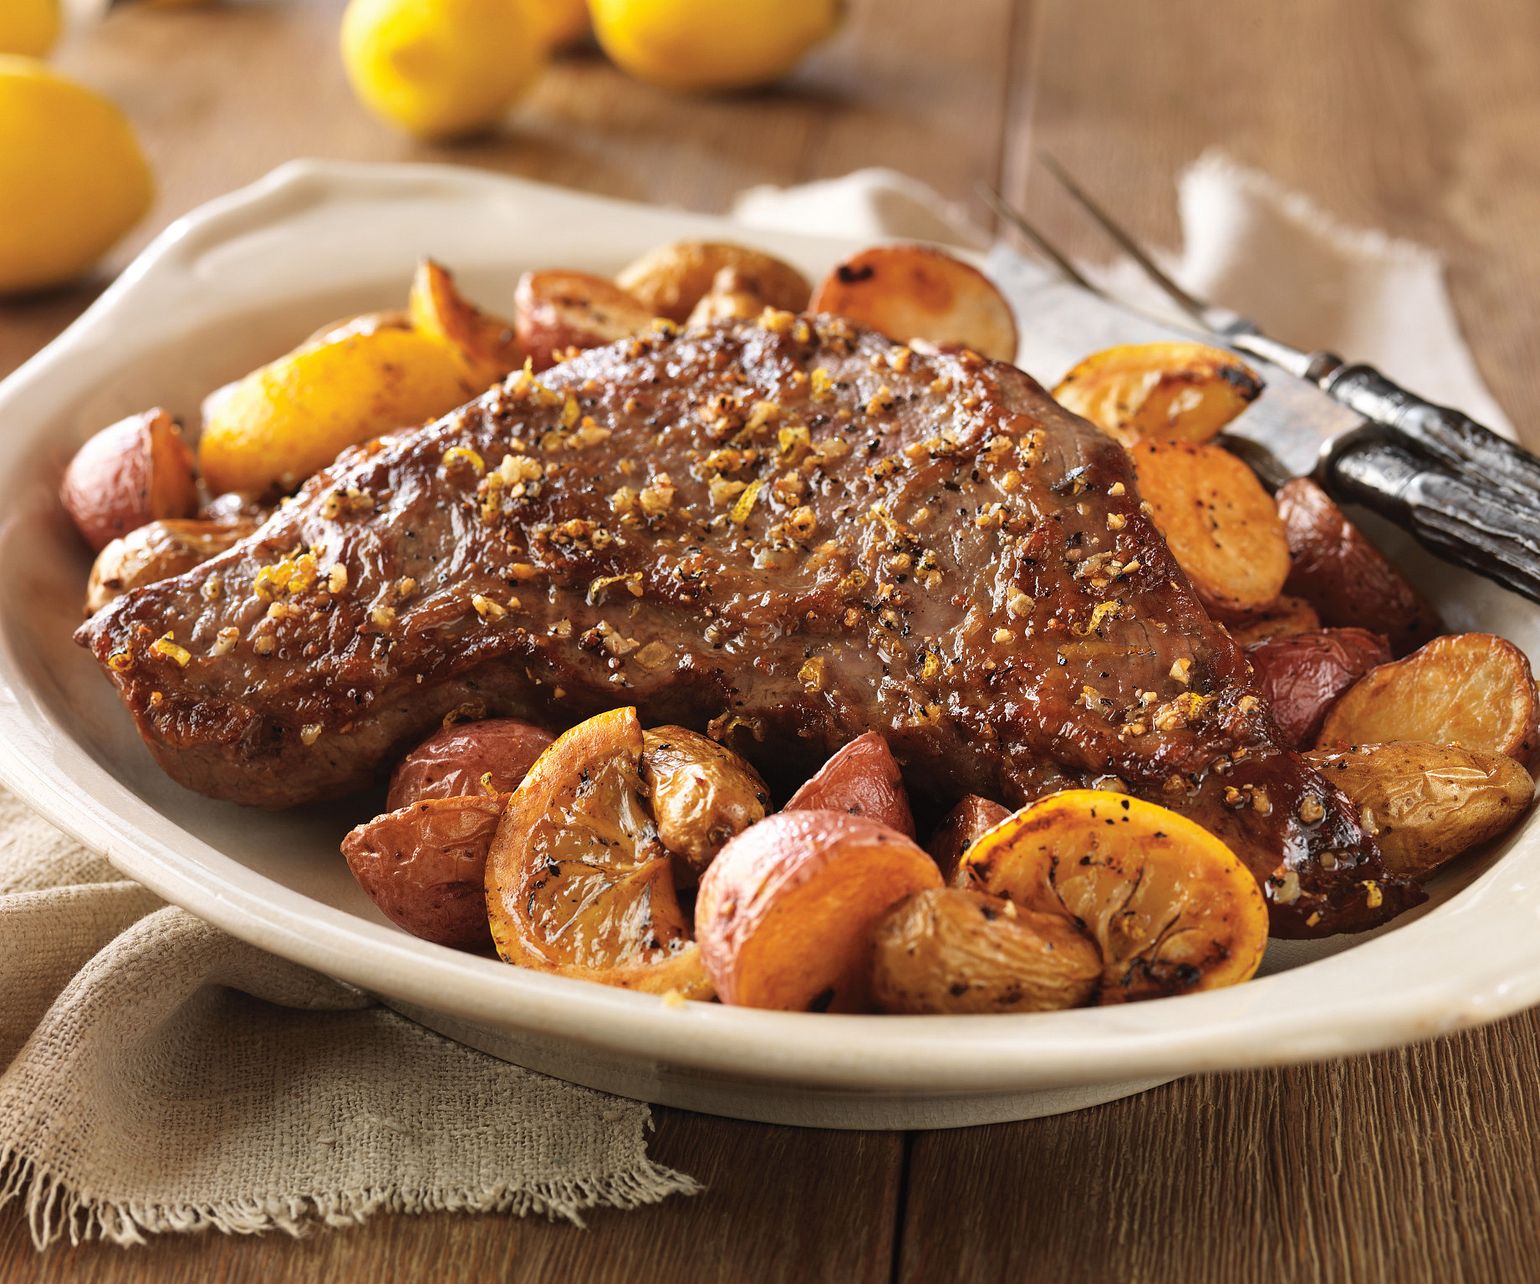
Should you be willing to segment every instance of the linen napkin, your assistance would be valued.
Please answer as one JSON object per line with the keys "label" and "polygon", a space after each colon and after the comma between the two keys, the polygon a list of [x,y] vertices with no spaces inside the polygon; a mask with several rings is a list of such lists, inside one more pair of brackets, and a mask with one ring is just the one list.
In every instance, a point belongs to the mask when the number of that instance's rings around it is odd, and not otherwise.
{"label": "linen napkin", "polygon": [[[699,1188],[689,1177],[651,1162],[644,1151],[649,1108],[526,1072],[427,1032],[348,987],[258,951],[159,901],[0,792],[0,1131],[0,1204],[23,1199],[36,1243],[98,1235],[127,1245],[157,1232],[208,1228],[243,1233],[355,1224],[379,1210],[541,1212],[579,1222],[585,1208],[638,1206]],[[1187,245],[1172,263],[1184,283],[1292,338],[1371,359],[1426,392],[1500,422],[1458,333],[1435,259],[1425,251],[1348,229],[1254,173],[1209,156],[1182,177],[1179,196]],[[926,187],[889,171],[867,170],[834,181],[745,193],[734,211],[745,226],[981,244],[983,234]]]}

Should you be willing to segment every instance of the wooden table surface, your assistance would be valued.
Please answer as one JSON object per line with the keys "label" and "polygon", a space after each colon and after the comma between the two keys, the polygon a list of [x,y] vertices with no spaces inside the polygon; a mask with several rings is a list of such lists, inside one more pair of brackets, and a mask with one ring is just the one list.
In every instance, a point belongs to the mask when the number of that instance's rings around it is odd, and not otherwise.
{"label": "wooden table surface", "polygon": [[[1489,383],[1535,445],[1540,353],[1540,6],[1528,0],[1294,0],[1289,5],[979,0],[853,0],[846,29],[777,92],[708,102],[670,97],[625,80],[593,55],[563,62],[499,139],[449,149],[413,145],[367,117],[349,98],[335,55],[336,0],[272,0],[189,11],[127,7],[65,47],[59,62],[122,102],[143,133],[162,185],[155,213],[103,268],[109,274],[171,217],[296,155],[456,161],[637,199],[718,211],[746,184],[807,180],[873,164],[902,168],[963,201],[978,178],[997,180],[1081,253],[1104,252],[1031,170],[1033,147],[1050,149],[1158,244],[1176,235],[1172,177],[1211,144],[1312,194],[1344,218],[1428,243],[1446,254],[1459,315]],[[493,1216],[381,1217],[361,1229],[288,1238],[167,1237],[132,1252],[96,1245],[35,1256],[16,1210],[0,1212],[0,1278],[129,1280],[742,1279],[1533,1280],[1540,1269],[1540,1019],[1532,1014],[1431,1044],[1338,1064],[1195,1078],[1080,1114],[1000,1126],[910,1135],[797,1131],[658,1110],[652,1153],[705,1181],[707,1193],[635,1212],[595,1212],[589,1230]],[[93,295],[100,283],[0,308],[0,375],[51,338]]]}

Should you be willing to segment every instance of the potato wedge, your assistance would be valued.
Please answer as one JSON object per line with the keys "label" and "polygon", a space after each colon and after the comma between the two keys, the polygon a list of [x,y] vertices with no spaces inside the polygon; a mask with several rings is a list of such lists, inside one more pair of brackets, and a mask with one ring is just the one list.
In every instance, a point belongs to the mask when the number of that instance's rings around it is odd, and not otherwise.
{"label": "potato wedge", "polygon": [[110,542],[154,520],[189,517],[198,507],[192,454],[171,414],[159,407],[124,419],[97,432],[80,447],[67,466],[60,487],[60,500],[87,544],[100,553]]}
{"label": "potato wedge", "polygon": [[962,858],[972,843],[995,825],[1010,815],[1010,808],[977,795],[967,795],[947,815],[931,836],[927,849],[940,868],[944,882],[949,886],[965,886],[967,881],[958,882]]}
{"label": "potato wedge", "polygon": [[932,859],[907,837],[868,819],[839,812],[810,810],[775,814],[742,832],[723,847],[701,880],[696,907],[696,930],[706,967],[723,1003],[787,1010],[860,1011],[869,1008],[873,925],[891,906],[913,893],[941,884]]}
{"label": "potato wedge", "polygon": [[1176,560],[1206,604],[1222,612],[1256,611],[1277,600],[1290,569],[1288,543],[1273,501],[1245,464],[1219,446],[1177,441],[1140,441],[1131,449],[1141,491]]}
{"label": "potato wedge", "polygon": [[1282,486],[1275,499],[1293,561],[1285,589],[1311,602],[1323,624],[1333,627],[1364,627],[1388,636],[1395,656],[1405,655],[1443,631],[1437,613],[1319,486],[1308,478],[1297,478]]}
{"label": "potato wedge", "polygon": [[1411,740],[1458,745],[1465,748],[1500,753],[1527,762],[1537,745],[1537,695],[1528,657],[1510,642],[1488,633],[1464,633],[1436,638],[1405,658],[1373,669],[1345,692],[1325,718],[1317,742],[1321,748]]}
{"label": "potato wedge", "polygon": [[757,771],[735,752],[700,734],[676,725],[645,730],[640,768],[661,842],[676,858],[676,877],[693,884],[728,840],[764,817],[770,802],[769,789]]}
{"label": "potato wedge", "polygon": [[457,949],[483,949],[491,944],[485,897],[485,863],[507,796],[482,794],[468,797],[439,797],[413,803],[380,816],[352,830],[341,843],[342,853],[361,887],[388,918],[413,935]]}
{"label": "potato wedge", "polygon": [[1275,722],[1287,747],[1299,749],[1313,744],[1329,709],[1347,688],[1372,669],[1391,660],[1390,650],[1383,636],[1361,629],[1333,629],[1269,640],[1246,648],[1258,689],[1270,705]]}
{"label": "potato wedge", "polygon": [[730,271],[743,289],[759,297],[760,303],[753,316],[765,306],[798,313],[806,309],[811,291],[808,281],[794,268],[775,257],[749,247],[728,243],[686,241],[660,246],[637,259],[616,274],[616,284],[642,304],[650,314],[685,323],[699,302],[714,289],[723,271]]}
{"label": "potato wedge", "polygon": [[513,323],[481,311],[460,294],[449,271],[431,259],[424,259],[419,265],[409,295],[409,314],[413,327],[445,345],[456,358],[470,384],[484,389],[523,365],[523,355],[516,341]]}
{"label": "potato wedge", "polygon": [[686,324],[693,328],[721,321],[759,318],[767,303],[754,287],[736,268],[727,267],[718,272],[709,291],[699,299],[689,314]]}
{"label": "potato wedge", "polygon": [[1365,829],[1376,837],[1388,870],[1420,881],[1462,853],[1493,839],[1511,827],[1532,803],[1535,784],[1523,766],[1507,755],[1449,745],[1420,742],[1397,742],[1307,753],[1303,757],[1355,804]]}
{"label": "potato wedge", "polygon": [[501,819],[486,862],[485,889],[492,936],[500,957],[517,965],[655,994],[676,991],[688,998],[709,999],[712,988],[677,895],[672,858],[659,841],[639,771],[644,739],[634,708],[621,708],[595,716],[564,733],[543,753],[513,795]]}
{"label": "potato wedge", "polygon": [[976,268],[939,249],[922,244],[881,245],[861,252],[837,266],[816,288],[807,310],[837,315],[875,330],[899,342],[921,339],[936,345],[965,347],[993,360],[1014,361],[1019,344],[1013,310],[997,287]]}
{"label": "potato wedge", "polygon": [[1095,994],[1102,970],[1101,954],[1086,934],[1065,916],[1018,909],[1013,902],[979,892],[946,887],[919,892],[894,906],[875,927],[872,991],[880,1011],[903,1014],[947,1014],[1050,1011],[1078,1006]]}
{"label": "potato wedge", "polygon": [[432,734],[402,760],[391,775],[386,804],[393,811],[429,799],[507,794],[515,790],[554,738],[547,730],[530,723],[511,718],[452,724]]}
{"label": "potato wedge", "polygon": [[195,519],[170,519],[151,522],[109,543],[98,555],[90,573],[84,611],[91,615],[124,592],[185,572],[229,548],[256,529],[257,523],[246,521],[213,522]]}
{"label": "potato wedge", "polygon": [[870,730],[846,744],[831,757],[817,773],[802,785],[785,805],[784,811],[817,809],[839,811],[868,818],[912,838],[916,833],[913,816],[898,764],[881,734]]}
{"label": "potato wedge", "polygon": [[1218,617],[1236,642],[1243,646],[1322,630],[1322,622],[1313,607],[1302,598],[1283,593],[1272,603],[1258,611],[1226,616],[1220,612]]}
{"label": "potato wedge", "polygon": [[1187,818],[1138,798],[1095,790],[1068,790],[1042,798],[1003,821],[974,844],[962,861],[976,888],[1011,900],[1024,909],[1065,914],[1086,930],[1100,948],[1103,964],[1099,1003],[1114,1003],[1217,988],[1248,980],[1261,962],[1268,938],[1268,913],[1261,889],[1247,867],[1222,841]]}
{"label": "potato wedge", "polygon": [[1201,443],[1213,439],[1262,392],[1264,385],[1259,376],[1232,352],[1193,342],[1157,342],[1116,346],[1095,353],[1075,365],[1052,390],[1052,397],[1068,410],[1092,422],[1127,446],[1144,439],[1173,439]]}
{"label": "potato wedge", "polygon": [[443,344],[414,330],[388,327],[299,348],[243,378],[208,401],[198,460],[211,490],[253,491],[288,490],[332,461],[342,449],[398,428],[417,425],[448,412],[481,391],[466,378],[457,361]]}
{"label": "potato wedge", "polygon": [[548,368],[573,351],[596,347],[650,331],[655,317],[649,308],[605,278],[574,271],[544,271],[523,274],[515,293],[515,340],[537,372]]}

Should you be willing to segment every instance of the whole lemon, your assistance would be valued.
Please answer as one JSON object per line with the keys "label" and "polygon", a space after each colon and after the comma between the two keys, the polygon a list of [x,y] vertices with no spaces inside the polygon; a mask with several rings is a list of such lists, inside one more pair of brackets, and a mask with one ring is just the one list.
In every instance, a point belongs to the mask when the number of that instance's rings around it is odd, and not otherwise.
{"label": "whole lemon", "polygon": [[589,0],[595,33],[606,53],[621,68],[640,79],[668,89],[702,91],[742,88],[769,83],[788,73],[809,49],[830,35],[838,26],[843,6],[840,0],[707,0]]}
{"label": "whole lemon", "polygon": [[512,102],[536,79],[548,51],[543,38],[531,28],[522,0],[350,0],[340,29],[343,64],[356,95],[374,112],[420,138],[437,139],[472,133],[496,124]]}
{"label": "whole lemon", "polygon": [[59,0],[0,0],[0,53],[42,57],[50,51],[58,39],[61,27]]}
{"label": "whole lemon", "polygon": [[573,44],[587,34],[590,28],[587,0],[525,0],[529,22],[537,35],[549,48],[558,49]]}
{"label": "whole lemon", "polygon": [[154,182],[129,122],[111,102],[32,59],[0,54],[0,292],[12,292],[61,283],[83,272],[142,217],[152,201]]}

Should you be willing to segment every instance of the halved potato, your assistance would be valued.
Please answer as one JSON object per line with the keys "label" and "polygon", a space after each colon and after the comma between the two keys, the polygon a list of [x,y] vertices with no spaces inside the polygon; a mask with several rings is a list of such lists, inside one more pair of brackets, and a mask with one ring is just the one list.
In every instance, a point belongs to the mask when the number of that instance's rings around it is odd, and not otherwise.
{"label": "halved potato", "polygon": [[1224,987],[1250,979],[1260,963],[1268,940],[1268,913],[1260,887],[1246,865],[1219,839],[1184,816],[1135,797],[1095,790],[1070,790],[1053,794],[1020,810],[976,841],[962,861],[975,887],[1031,910],[1065,914],[1086,930],[1100,948],[1103,968],[1099,1002],[1113,1003]]}
{"label": "halved potato", "polygon": [[770,800],[769,790],[759,773],[740,756],[706,736],[676,725],[645,730],[641,770],[661,843],[680,861],[675,873],[693,883],[729,839],[765,816]]}
{"label": "halved potato", "polygon": [[977,795],[968,795],[958,802],[932,834],[927,849],[940,868],[944,882],[949,885],[966,885],[957,883],[963,856],[974,841],[1010,815],[1010,809],[996,802]]}
{"label": "halved potato", "polygon": [[634,707],[599,714],[564,733],[543,753],[510,800],[499,825],[486,863],[486,894],[492,937],[501,957],[512,964],[658,994],[674,990],[688,998],[709,998],[712,990],[676,892],[673,861],[659,840],[647,803],[639,766],[645,743]]}
{"label": "halved potato", "polygon": [[1172,553],[1202,599],[1215,608],[1234,613],[1261,609],[1278,599],[1290,569],[1289,547],[1274,503],[1247,465],[1219,446],[1190,442],[1145,440],[1131,447],[1141,492]]}
{"label": "halved potato", "polygon": [[1323,624],[1311,604],[1300,597],[1282,593],[1273,603],[1256,611],[1225,616],[1221,613],[1219,618],[1236,642],[1243,646],[1319,631]]}
{"label": "halved potato", "polygon": [[702,878],[696,908],[696,928],[702,954],[720,999],[727,1003],[771,1009],[860,1011],[869,1007],[873,925],[893,904],[918,891],[940,885],[939,873],[930,857],[908,838],[870,820],[840,812],[800,811],[777,813],[748,828],[724,846]]}
{"label": "halved potato", "polygon": [[872,988],[879,1009],[891,1013],[930,1014],[1051,1011],[1077,1006],[1094,995],[1103,969],[1098,947],[1069,919],[1060,914],[1019,910],[1013,902],[977,891],[941,888],[919,892],[894,906],[876,925]]}
{"label": "halved potato", "polygon": [[431,259],[423,259],[419,265],[409,295],[409,314],[413,327],[444,344],[458,360],[468,380],[475,386],[487,388],[523,364],[523,355],[516,342],[513,323],[481,311],[460,294],[449,271]]}
{"label": "halved potato", "polygon": [[1215,437],[1261,393],[1264,386],[1259,376],[1232,352],[1194,342],[1158,342],[1115,346],[1093,354],[1072,367],[1051,393],[1062,406],[1097,425],[1127,446],[1144,439],[1176,439],[1202,443]]}
{"label": "halved potato", "polygon": [[229,548],[256,529],[256,522],[242,521],[219,522],[194,519],[169,519],[151,522],[109,543],[97,557],[90,572],[84,611],[90,615],[126,591],[188,571]]}
{"label": "halved potato", "polygon": [[1534,753],[1537,740],[1537,718],[1540,714],[1533,675],[1526,655],[1507,640],[1488,633],[1464,633],[1436,638],[1406,658],[1371,670],[1340,698],[1324,721],[1317,743],[1322,747],[1410,740],[1447,744],[1505,754],[1524,761]]}
{"label": "halved potato", "polygon": [[111,542],[154,520],[190,517],[198,505],[192,455],[175,420],[165,409],[155,408],[124,419],[98,431],[81,446],[67,466],[60,487],[60,500],[85,541],[97,553]]}
{"label": "halved potato", "polygon": [[198,461],[210,490],[254,491],[289,490],[333,460],[341,450],[398,428],[417,425],[448,412],[480,392],[467,378],[447,346],[415,330],[386,327],[302,347],[237,381],[207,401]]}
{"label": "halved potato", "polygon": [[515,340],[537,371],[545,370],[572,351],[600,346],[649,331],[655,318],[652,310],[609,280],[582,272],[550,270],[523,274],[515,292]]}
{"label": "halved potato", "polygon": [[554,739],[547,730],[515,718],[451,724],[431,735],[402,759],[391,776],[386,803],[392,811],[428,799],[512,793]]}
{"label": "halved potato", "polygon": [[701,300],[712,291],[724,270],[732,272],[741,289],[756,295],[761,302],[754,315],[765,306],[798,313],[807,306],[811,288],[801,273],[778,258],[748,247],[729,243],[686,241],[660,246],[638,258],[618,273],[615,283],[655,315],[684,323]]}
{"label": "halved potato", "polygon": [[756,319],[762,314],[766,306],[766,300],[736,268],[726,267],[717,273],[708,292],[698,300],[690,313],[686,324],[692,328],[727,320]]}
{"label": "halved potato", "polygon": [[822,768],[796,791],[783,810],[831,810],[868,818],[912,838],[916,832],[912,813],[900,770],[884,738],[878,732],[868,731],[845,745],[827,760]]}
{"label": "halved potato", "polygon": [[878,331],[899,342],[920,339],[939,346],[965,347],[993,360],[1014,361],[1019,343],[1013,310],[997,287],[976,268],[935,247],[902,243],[875,247],[861,252],[837,266],[815,289],[808,311],[838,315]]}
{"label": "halved potato", "polygon": [[1376,837],[1388,870],[1413,879],[1423,879],[1453,858],[1500,835],[1517,821],[1534,799],[1534,783],[1526,769],[1506,754],[1421,742],[1398,742],[1307,753],[1303,758],[1352,801],[1366,830]]}

